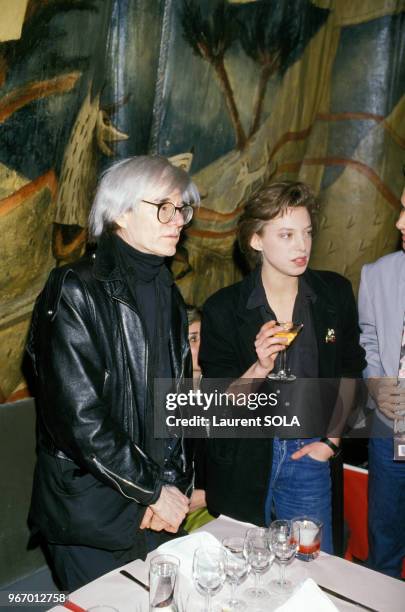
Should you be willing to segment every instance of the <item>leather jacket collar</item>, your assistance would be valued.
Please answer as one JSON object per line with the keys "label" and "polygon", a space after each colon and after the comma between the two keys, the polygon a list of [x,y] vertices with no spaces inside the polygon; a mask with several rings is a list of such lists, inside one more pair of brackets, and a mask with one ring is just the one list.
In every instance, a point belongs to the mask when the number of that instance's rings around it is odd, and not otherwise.
{"label": "leather jacket collar", "polygon": [[[116,247],[111,234],[107,233],[100,238],[97,250],[91,255],[95,261],[94,266],[94,275],[96,279],[103,282],[118,281],[124,281],[124,276],[117,262],[116,252],[115,254]],[[165,284],[170,285],[174,283],[172,275],[165,264],[159,274],[161,279]],[[136,277],[136,269],[134,266],[133,271],[134,276]]]}
{"label": "leather jacket collar", "polygon": [[114,244],[110,234],[106,233],[101,236],[98,244],[97,251],[93,253],[92,257],[95,259],[94,270],[94,275],[96,279],[105,282],[123,280],[123,275],[119,268],[114,252]]}

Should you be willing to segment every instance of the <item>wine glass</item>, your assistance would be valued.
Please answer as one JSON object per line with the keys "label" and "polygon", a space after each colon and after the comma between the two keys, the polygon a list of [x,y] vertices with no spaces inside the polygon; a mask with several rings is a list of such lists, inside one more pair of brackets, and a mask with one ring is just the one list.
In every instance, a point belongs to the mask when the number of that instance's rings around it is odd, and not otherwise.
{"label": "wine glass", "polygon": [[223,604],[225,606],[233,611],[241,611],[247,609],[247,604],[242,600],[235,597],[236,587],[247,577],[249,570],[249,564],[244,552],[244,539],[239,537],[230,537],[223,539],[222,543],[226,551],[226,557],[225,568],[227,580],[230,582],[231,588],[231,598]]}
{"label": "wine glass", "polygon": [[286,571],[286,566],[296,555],[299,545],[299,527],[296,523],[293,528],[291,521],[285,520],[277,520],[272,522],[269,528],[269,533],[270,547],[280,567],[280,577],[271,581],[271,587],[274,592],[283,594],[292,590],[294,585],[291,581],[286,579],[285,575]]}
{"label": "wine glass", "polygon": [[226,578],[225,570],[226,558],[226,554],[224,549],[219,546],[212,546],[208,547],[200,547],[195,551],[193,561],[193,578],[197,590],[205,594],[205,601],[204,612],[211,612],[211,596],[221,590]]}
{"label": "wine glass", "polygon": [[286,348],[279,353],[280,367],[277,372],[272,372],[268,375],[268,379],[286,382],[295,381],[296,376],[287,371],[287,350],[303,327],[303,323],[287,322],[277,322],[276,324],[282,328],[282,330],[274,334],[274,337],[286,338],[287,340]]}
{"label": "wine glass", "polygon": [[257,600],[269,597],[270,593],[260,585],[261,575],[266,572],[269,568],[272,560],[272,556],[269,545],[268,533],[265,528],[252,528],[247,531],[244,545],[245,555],[254,574],[255,578],[255,586],[246,590],[245,593],[249,598]]}

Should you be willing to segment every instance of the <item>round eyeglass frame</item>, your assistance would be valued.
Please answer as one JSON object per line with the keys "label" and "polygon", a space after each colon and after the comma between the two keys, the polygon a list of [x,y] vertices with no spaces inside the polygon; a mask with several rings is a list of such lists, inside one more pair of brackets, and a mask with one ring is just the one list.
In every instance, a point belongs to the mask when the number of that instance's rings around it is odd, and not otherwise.
{"label": "round eyeglass frame", "polygon": [[[141,201],[154,206],[157,207],[157,217],[160,223],[165,224],[169,223],[175,217],[176,211],[179,211],[183,218],[185,226],[191,221],[194,213],[194,208],[189,204],[182,203],[184,204],[180,207],[176,207],[174,203],[169,200],[163,200],[158,203],[143,199]],[[168,215],[167,220],[166,218],[162,219],[162,210],[164,206],[171,206],[171,211]]]}

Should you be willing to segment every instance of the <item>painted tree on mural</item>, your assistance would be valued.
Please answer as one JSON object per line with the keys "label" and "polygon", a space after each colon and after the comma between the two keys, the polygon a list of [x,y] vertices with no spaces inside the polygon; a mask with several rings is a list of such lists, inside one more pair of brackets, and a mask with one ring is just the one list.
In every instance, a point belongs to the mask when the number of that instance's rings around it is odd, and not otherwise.
{"label": "painted tree on mural", "polygon": [[238,35],[238,26],[233,8],[224,0],[220,0],[215,9],[204,19],[199,4],[191,0],[184,0],[181,18],[184,38],[196,54],[212,65],[224,94],[225,100],[235,134],[238,148],[243,148],[246,142],[246,137],[235,101],[234,95],[224,61],[226,52]]}
{"label": "painted tree on mural", "polygon": [[263,104],[267,86],[271,76],[283,76],[289,67],[300,58],[309,41],[321,27],[329,15],[329,11],[315,6],[308,0],[287,0],[282,2],[271,0],[265,0],[251,7],[254,15],[253,19],[238,19],[239,27],[239,39],[245,52],[260,66],[260,75],[255,100],[252,125],[249,133],[249,137],[255,133],[260,125],[263,109]]}
{"label": "painted tree on mural", "polygon": [[[218,0],[215,8],[208,16],[204,17],[198,0],[183,0],[181,19],[184,38],[196,54],[213,66],[222,90],[235,134],[237,148],[242,150],[260,126],[266,90],[271,77],[276,76],[282,77],[290,66],[299,59],[308,43],[327,19],[329,10],[316,7],[308,0],[263,0],[247,6],[232,7],[226,0]],[[239,40],[244,52],[260,66],[260,74],[256,92],[251,125],[247,133],[242,125],[239,113],[225,63],[226,52],[236,40]]]}

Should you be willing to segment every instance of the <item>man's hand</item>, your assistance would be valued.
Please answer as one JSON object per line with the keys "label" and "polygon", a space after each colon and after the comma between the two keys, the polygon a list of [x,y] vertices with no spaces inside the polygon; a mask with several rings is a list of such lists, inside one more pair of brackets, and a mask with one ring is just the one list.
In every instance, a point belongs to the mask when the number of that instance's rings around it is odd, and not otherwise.
{"label": "man's hand", "polygon": [[372,378],[367,381],[367,385],[371,395],[376,402],[378,409],[388,418],[392,420],[398,419],[405,415],[405,387],[398,383],[398,378]]}
{"label": "man's hand", "polygon": [[164,530],[170,533],[177,533],[178,529],[165,522],[161,519],[155,514],[154,513],[149,528],[154,531],[160,531]]}
{"label": "man's hand", "polygon": [[291,455],[292,460],[296,460],[301,459],[305,455],[309,455],[311,458],[321,462],[325,462],[329,460],[334,454],[332,449],[328,447],[325,443],[319,442],[313,442],[303,446],[303,447]]}
{"label": "man's hand", "polygon": [[201,489],[195,489],[192,494],[190,500],[189,512],[193,512],[195,510],[206,507],[206,497],[205,490]]}
{"label": "man's hand", "polygon": [[140,529],[150,528],[151,521],[153,517],[153,510],[149,507],[147,507],[144,515],[140,525]]}
{"label": "man's hand", "polygon": [[162,487],[160,496],[156,503],[150,505],[150,508],[157,517],[172,527],[176,532],[184,519],[189,509],[189,500],[176,486],[166,485]]}
{"label": "man's hand", "polygon": [[140,525],[140,529],[150,529],[156,531],[160,531],[164,530],[175,534],[178,530],[174,528],[169,524],[165,522],[156,515],[150,507],[147,507],[144,516]]}

